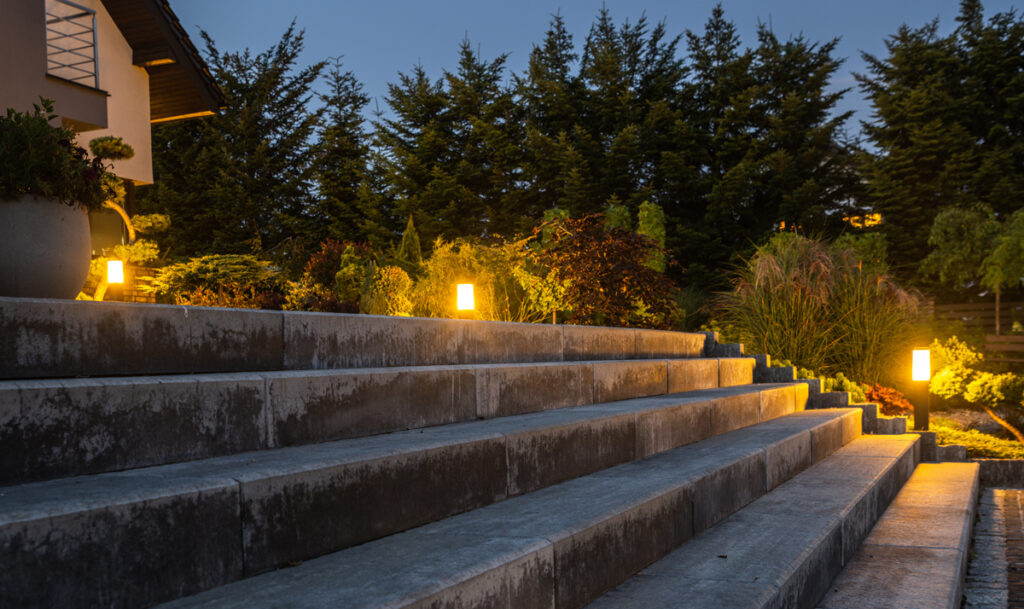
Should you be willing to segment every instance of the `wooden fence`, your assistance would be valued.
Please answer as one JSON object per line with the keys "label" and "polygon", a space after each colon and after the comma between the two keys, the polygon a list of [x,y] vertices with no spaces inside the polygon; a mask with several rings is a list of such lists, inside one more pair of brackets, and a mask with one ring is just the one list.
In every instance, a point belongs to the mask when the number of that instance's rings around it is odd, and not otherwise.
{"label": "wooden fence", "polygon": [[999,318],[1000,334],[996,336],[996,314],[994,302],[981,303],[926,305],[925,314],[930,313],[937,322],[959,322],[969,329],[985,331],[985,343],[986,361],[1024,363],[1024,334],[1011,334],[1015,321],[1024,324],[1024,302],[1004,302],[1000,304]]}
{"label": "wooden fence", "polygon": [[[988,333],[995,333],[995,323],[996,315],[994,303],[988,302],[980,303],[958,304],[940,304],[932,305],[932,314],[937,321],[952,321],[959,322],[971,329],[980,329]],[[1024,324],[1024,302],[1002,302],[1000,306],[1000,334],[1008,334],[1012,331],[1013,322],[1017,321]]]}

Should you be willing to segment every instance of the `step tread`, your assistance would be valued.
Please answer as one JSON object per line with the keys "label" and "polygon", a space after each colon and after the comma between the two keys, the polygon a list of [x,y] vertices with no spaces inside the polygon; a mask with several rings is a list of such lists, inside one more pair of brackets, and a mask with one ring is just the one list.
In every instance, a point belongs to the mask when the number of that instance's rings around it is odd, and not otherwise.
{"label": "step tread", "polygon": [[833,583],[828,594],[818,606],[822,609],[908,609],[919,607],[958,609],[961,605],[962,589],[979,485],[979,466],[975,463],[922,463],[917,469],[874,528],[855,557]]}
{"label": "step tread", "polygon": [[[171,603],[166,607],[323,607],[397,607],[417,599],[426,599],[457,583],[506,577],[505,586],[517,586],[528,580],[551,589],[552,568],[559,563],[558,553],[581,535],[586,535],[627,511],[657,509],[656,502],[679,495],[737,464],[764,456],[765,452],[797,437],[810,441],[811,431],[854,411],[842,410],[795,413],[552,486],[399,534],[309,561],[297,567],[272,572]],[[488,586],[469,586],[461,597],[462,606],[472,606],[481,599],[469,598]],[[510,569],[523,577],[512,577],[500,569]],[[657,531],[657,535],[673,536],[673,532]]]}
{"label": "step tread", "polygon": [[840,565],[844,554],[852,554],[856,528],[865,526],[863,512],[872,508],[871,491],[913,451],[917,436],[864,436],[842,448],[822,462],[804,471],[590,604],[588,609],[740,607],[810,606],[795,600],[818,589],[825,592],[820,573],[808,572],[808,568],[819,568],[818,562]]}
{"label": "step tread", "polygon": [[751,356],[728,357],[691,357],[679,356],[636,359],[608,359],[480,363],[466,364],[440,364],[334,368],[328,369],[314,368],[282,370],[223,371],[143,374],[128,376],[89,376],[48,378],[0,379],[0,389],[15,388],[56,388],[64,386],[124,385],[128,386],[145,382],[173,382],[218,381],[239,379],[246,380],[265,378],[277,378],[351,376],[422,371],[507,369],[518,369],[536,367],[575,367],[593,365],[640,365],[670,361],[684,361],[753,360]]}
{"label": "step tread", "polygon": [[636,414],[783,388],[793,384],[778,383],[737,386],[647,397],[489,419],[313,444],[264,450],[122,471],[28,483],[2,488],[4,500],[0,504],[0,526],[29,518],[51,517],[114,505],[138,502],[259,480],[266,480],[311,471],[489,439]]}

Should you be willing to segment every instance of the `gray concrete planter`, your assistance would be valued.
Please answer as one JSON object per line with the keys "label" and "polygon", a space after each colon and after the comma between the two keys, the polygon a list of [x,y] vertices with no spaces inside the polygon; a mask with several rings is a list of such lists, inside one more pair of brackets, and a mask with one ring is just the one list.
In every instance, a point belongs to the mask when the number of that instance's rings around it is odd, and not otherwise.
{"label": "gray concrete planter", "polygon": [[57,201],[30,195],[24,195],[14,200],[0,200],[0,296],[74,299],[80,291],[88,273],[91,256],[90,228],[87,212],[82,208],[65,205]]}

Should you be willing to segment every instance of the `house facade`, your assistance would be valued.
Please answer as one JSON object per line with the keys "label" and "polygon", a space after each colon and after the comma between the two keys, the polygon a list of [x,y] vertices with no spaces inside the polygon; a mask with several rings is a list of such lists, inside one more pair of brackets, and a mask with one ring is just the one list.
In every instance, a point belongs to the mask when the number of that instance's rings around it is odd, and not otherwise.
{"label": "house facade", "polygon": [[41,96],[51,99],[62,122],[80,132],[80,144],[104,135],[121,136],[136,152],[132,159],[114,162],[114,172],[132,183],[148,183],[153,181],[151,134],[151,124],[213,114],[222,104],[222,94],[166,0],[0,0],[0,111],[10,108],[28,112]]}

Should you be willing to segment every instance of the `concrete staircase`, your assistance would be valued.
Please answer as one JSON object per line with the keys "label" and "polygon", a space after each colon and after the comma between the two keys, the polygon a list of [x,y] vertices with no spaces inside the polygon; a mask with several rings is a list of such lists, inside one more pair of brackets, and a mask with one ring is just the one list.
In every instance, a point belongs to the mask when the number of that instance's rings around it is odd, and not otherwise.
{"label": "concrete staircase", "polygon": [[[809,402],[832,399],[809,382],[753,382],[760,362],[710,335],[621,329],[0,298],[0,607],[330,607],[598,607],[817,606],[858,549],[921,461],[917,435],[865,435],[862,408],[805,409]],[[960,571],[945,576],[938,566],[934,578],[959,583]],[[955,492],[949,483],[927,493]]]}

